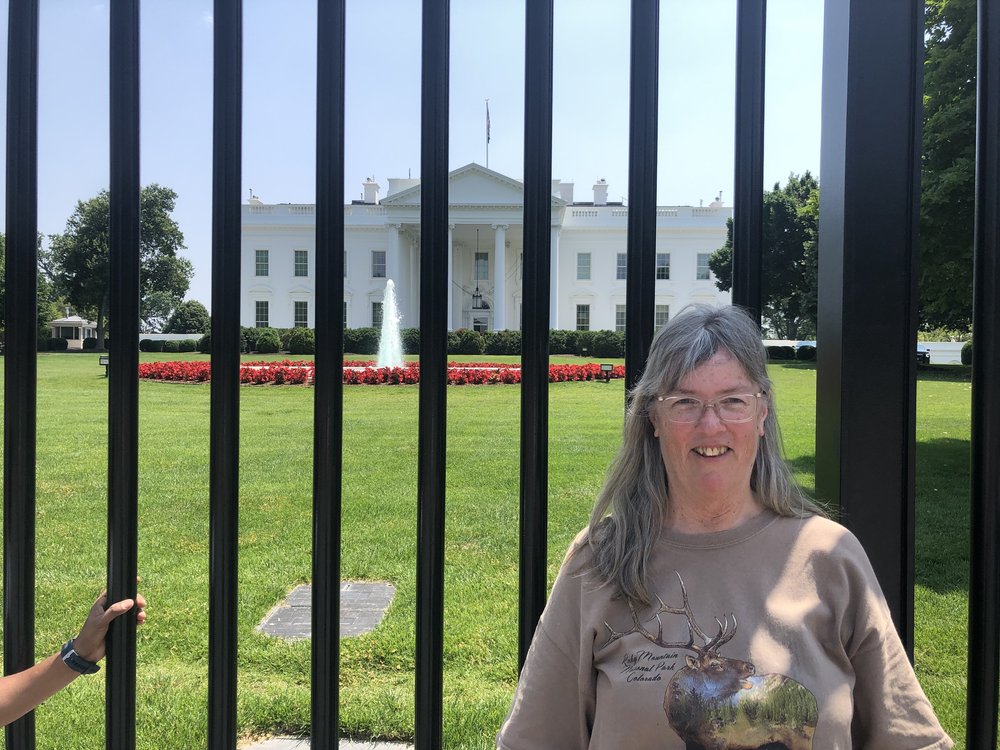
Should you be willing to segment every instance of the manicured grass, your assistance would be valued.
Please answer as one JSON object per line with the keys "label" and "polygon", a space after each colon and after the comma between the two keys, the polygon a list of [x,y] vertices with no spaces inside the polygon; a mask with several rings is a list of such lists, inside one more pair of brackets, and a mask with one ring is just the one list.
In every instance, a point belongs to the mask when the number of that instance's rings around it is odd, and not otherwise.
{"label": "manicured grass", "polygon": [[[487,748],[508,707],[516,679],[519,386],[449,387],[448,423],[444,683],[444,735],[447,748]],[[202,748],[206,745],[209,385],[144,382],[140,386],[140,586],[151,602],[149,623],[140,630],[138,649],[138,748]],[[417,441],[417,386],[350,386],[344,394],[343,577],[392,581],[398,592],[383,624],[371,634],[344,640],[341,647],[341,732],[381,738],[412,738],[413,727]],[[243,735],[309,731],[310,663],[309,643],[285,643],[260,635],[254,628],[285,592],[311,576],[312,388],[260,386],[241,389],[239,679],[239,725]],[[106,550],[107,383],[94,355],[51,354],[38,357],[37,651],[40,657],[51,653],[78,628],[90,602],[103,585]],[[967,563],[969,384],[937,381],[920,383],[918,450],[917,668],[948,732],[961,744],[964,704]],[[561,383],[550,386],[549,571],[554,576],[569,540],[583,526],[622,431],[623,384]],[[71,750],[99,747],[103,741],[103,680],[99,677],[79,680],[38,710],[39,746]],[[807,365],[773,367],[787,452],[805,486],[813,488],[815,370]],[[142,360],[204,358],[200,355],[148,354]]]}

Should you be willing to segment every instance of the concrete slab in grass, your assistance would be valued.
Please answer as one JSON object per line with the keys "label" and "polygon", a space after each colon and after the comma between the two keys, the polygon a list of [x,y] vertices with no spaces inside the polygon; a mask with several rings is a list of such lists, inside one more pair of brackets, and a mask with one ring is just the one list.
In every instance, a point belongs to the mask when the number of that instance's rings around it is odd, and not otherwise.
{"label": "concrete slab in grass", "polygon": [[[341,583],[340,594],[340,637],[356,636],[370,631],[379,625],[396,591],[390,583],[346,581]],[[258,627],[259,631],[272,636],[288,639],[305,639],[311,637],[311,585],[305,584],[298,586],[264,618]]]}
{"label": "concrete slab in grass", "polygon": [[[288,738],[272,738],[244,748],[247,750],[308,750],[310,742],[306,739]],[[341,740],[339,744],[339,750],[412,750],[413,746],[409,744],[401,743],[377,742]]]}

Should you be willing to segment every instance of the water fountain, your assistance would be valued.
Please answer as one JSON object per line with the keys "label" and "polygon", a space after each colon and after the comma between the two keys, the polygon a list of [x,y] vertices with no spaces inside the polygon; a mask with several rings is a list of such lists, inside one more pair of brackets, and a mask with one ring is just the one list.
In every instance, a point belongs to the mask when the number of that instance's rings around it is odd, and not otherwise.
{"label": "water fountain", "polygon": [[376,364],[378,368],[389,367],[403,367],[403,356],[399,325],[401,318],[397,304],[393,280],[387,279],[382,306],[382,320],[378,354]]}

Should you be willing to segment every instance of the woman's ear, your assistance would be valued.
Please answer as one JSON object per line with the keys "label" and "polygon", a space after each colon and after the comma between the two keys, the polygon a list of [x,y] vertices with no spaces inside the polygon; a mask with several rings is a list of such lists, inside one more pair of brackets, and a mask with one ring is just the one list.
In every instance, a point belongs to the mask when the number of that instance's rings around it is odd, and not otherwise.
{"label": "woman's ear", "polygon": [[764,425],[769,412],[767,399],[766,395],[762,397],[762,412],[759,416],[758,425],[758,430],[759,436],[763,437],[765,433]]}

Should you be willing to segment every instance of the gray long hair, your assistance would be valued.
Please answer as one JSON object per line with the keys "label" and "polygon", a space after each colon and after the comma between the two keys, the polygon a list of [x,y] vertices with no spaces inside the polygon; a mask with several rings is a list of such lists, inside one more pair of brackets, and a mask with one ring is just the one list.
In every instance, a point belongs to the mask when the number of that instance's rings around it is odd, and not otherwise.
{"label": "gray long hair", "polygon": [[766,370],[767,357],[758,326],[742,308],[693,305],[686,307],[663,328],[652,343],[643,374],[631,393],[631,402],[626,415],[623,444],[610,469],[591,516],[587,537],[593,556],[594,573],[600,582],[613,585],[619,594],[639,605],[651,605],[646,569],[654,545],[660,533],[669,501],[668,479],[650,418],[657,396],[674,391],[681,380],[720,350],[728,351],[763,393],[768,409],[749,484],[758,502],[779,515],[793,517],[827,514],[800,489],[784,459],[771,383]]}

